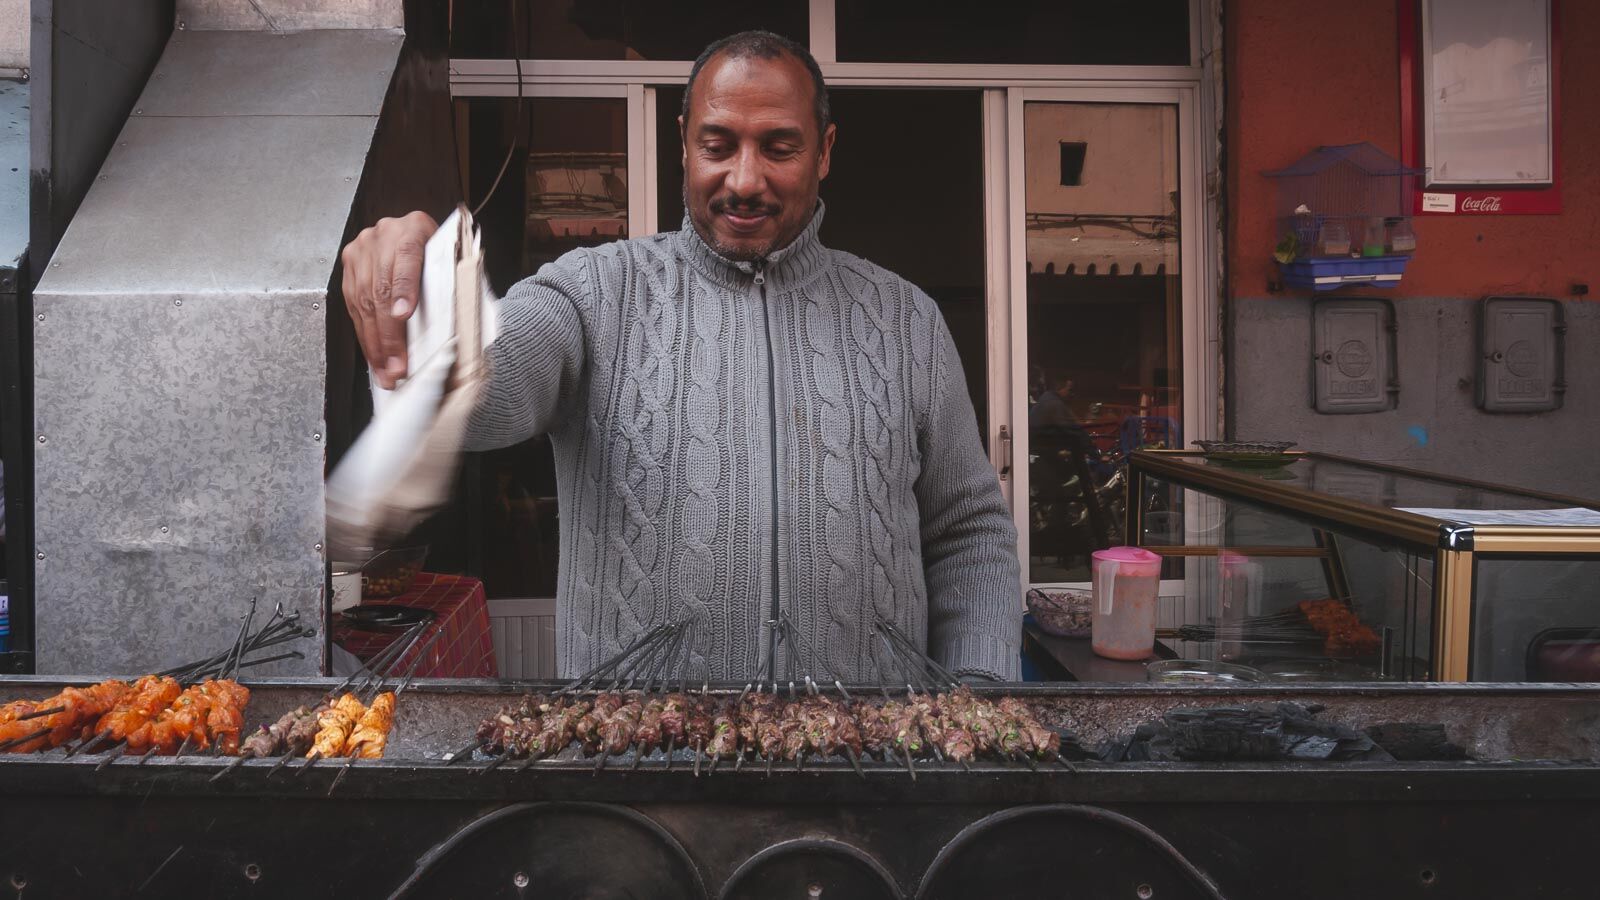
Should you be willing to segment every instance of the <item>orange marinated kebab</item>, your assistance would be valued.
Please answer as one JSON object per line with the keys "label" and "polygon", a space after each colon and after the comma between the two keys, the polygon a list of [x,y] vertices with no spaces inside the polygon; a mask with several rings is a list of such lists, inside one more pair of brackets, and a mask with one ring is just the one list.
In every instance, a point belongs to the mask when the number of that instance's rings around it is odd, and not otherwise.
{"label": "orange marinated kebab", "polygon": [[341,756],[346,743],[367,709],[353,693],[345,693],[330,707],[318,716],[319,729],[310,750],[306,754],[308,760]]}
{"label": "orange marinated kebab", "polygon": [[30,714],[37,709],[44,708],[38,701],[22,700],[17,700],[0,707],[0,725],[15,721],[18,717]]}
{"label": "orange marinated kebab", "polygon": [[250,699],[250,690],[230,679],[216,680],[209,679],[200,685],[202,691],[212,702],[206,721],[207,735],[218,754],[233,756],[239,753],[244,710]]}
{"label": "orange marinated kebab", "polygon": [[387,691],[378,695],[364,713],[347,739],[343,749],[343,755],[354,758],[375,759],[383,756],[388,734],[392,727],[396,700],[396,693]]}
{"label": "orange marinated kebab", "polygon": [[131,734],[137,731],[174,702],[182,691],[180,684],[173,678],[166,676],[147,675],[137,680],[116,704],[99,718],[87,732],[84,748],[103,741],[118,743],[126,741]]}
{"label": "orange marinated kebab", "polygon": [[169,707],[161,711],[128,737],[126,752],[135,755],[173,755],[181,745],[189,744],[203,750],[208,745],[205,724],[213,703],[199,684],[183,690]]}
{"label": "orange marinated kebab", "polygon": [[202,749],[214,746],[230,754],[237,753],[244,704],[248,702],[249,690],[230,680],[207,680],[183,691],[171,705],[128,736],[127,752],[139,754],[168,755],[184,752],[185,748]]}
{"label": "orange marinated kebab", "polygon": [[26,752],[57,747],[79,736],[85,727],[114,706],[128,693],[130,686],[121,680],[109,680],[86,688],[67,688],[53,696],[39,701],[20,701],[6,706],[0,724],[0,744],[13,752]]}

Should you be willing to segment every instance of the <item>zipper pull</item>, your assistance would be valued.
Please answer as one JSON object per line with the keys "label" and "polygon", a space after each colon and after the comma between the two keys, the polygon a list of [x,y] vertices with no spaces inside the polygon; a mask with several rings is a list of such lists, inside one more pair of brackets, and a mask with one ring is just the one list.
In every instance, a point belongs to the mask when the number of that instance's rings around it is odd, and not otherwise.
{"label": "zipper pull", "polygon": [[758,261],[755,265],[753,275],[753,281],[756,286],[763,286],[765,282],[764,273],[765,261]]}

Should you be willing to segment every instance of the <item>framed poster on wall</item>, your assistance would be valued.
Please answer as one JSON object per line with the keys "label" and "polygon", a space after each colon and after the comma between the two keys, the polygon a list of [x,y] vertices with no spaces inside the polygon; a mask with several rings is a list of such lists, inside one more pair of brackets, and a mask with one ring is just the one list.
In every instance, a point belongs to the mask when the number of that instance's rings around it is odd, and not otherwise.
{"label": "framed poster on wall", "polygon": [[1559,212],[1558,0],[1416,0],[1399,4],[1402,135],[1402,157],[1407,165],[1428,168],[1415,200],[1416,214],[1546,214]]}

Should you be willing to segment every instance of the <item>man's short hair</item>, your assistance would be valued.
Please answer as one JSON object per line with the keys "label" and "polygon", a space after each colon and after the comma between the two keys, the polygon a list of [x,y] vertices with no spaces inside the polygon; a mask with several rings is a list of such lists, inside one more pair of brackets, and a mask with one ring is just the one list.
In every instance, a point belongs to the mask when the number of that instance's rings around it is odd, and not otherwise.
{"label": "man's short hair", "polygon": [[771,60],[789,55],[802,63],[811,76],[814,92],[814,112],[818,127],[819,140],[825,132],[830,121],[830,111],[828,94],[819,65],[806,47],[786,37],[765,30],[750,30],[724,37],[708,45],[694,62],[685,90],[681,112],[685,122],[688,122],[693,87],[702,69],[713,58],[723,54],[735,59],[752,57]]}

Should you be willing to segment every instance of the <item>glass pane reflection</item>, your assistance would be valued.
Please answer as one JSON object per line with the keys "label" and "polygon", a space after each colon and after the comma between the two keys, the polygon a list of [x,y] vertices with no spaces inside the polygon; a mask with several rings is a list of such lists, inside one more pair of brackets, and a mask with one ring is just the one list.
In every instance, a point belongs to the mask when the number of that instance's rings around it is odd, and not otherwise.
{"label": "glass pane reflection", "polygon": [[1030,582],[1085,581],[1089,552],[1120,541],[1121,460],[1134,448],[1182,446],[1181,278],[1179,269],[1177,108],[1171,105],[1028,102],[1024,107],[1030,475]]}

